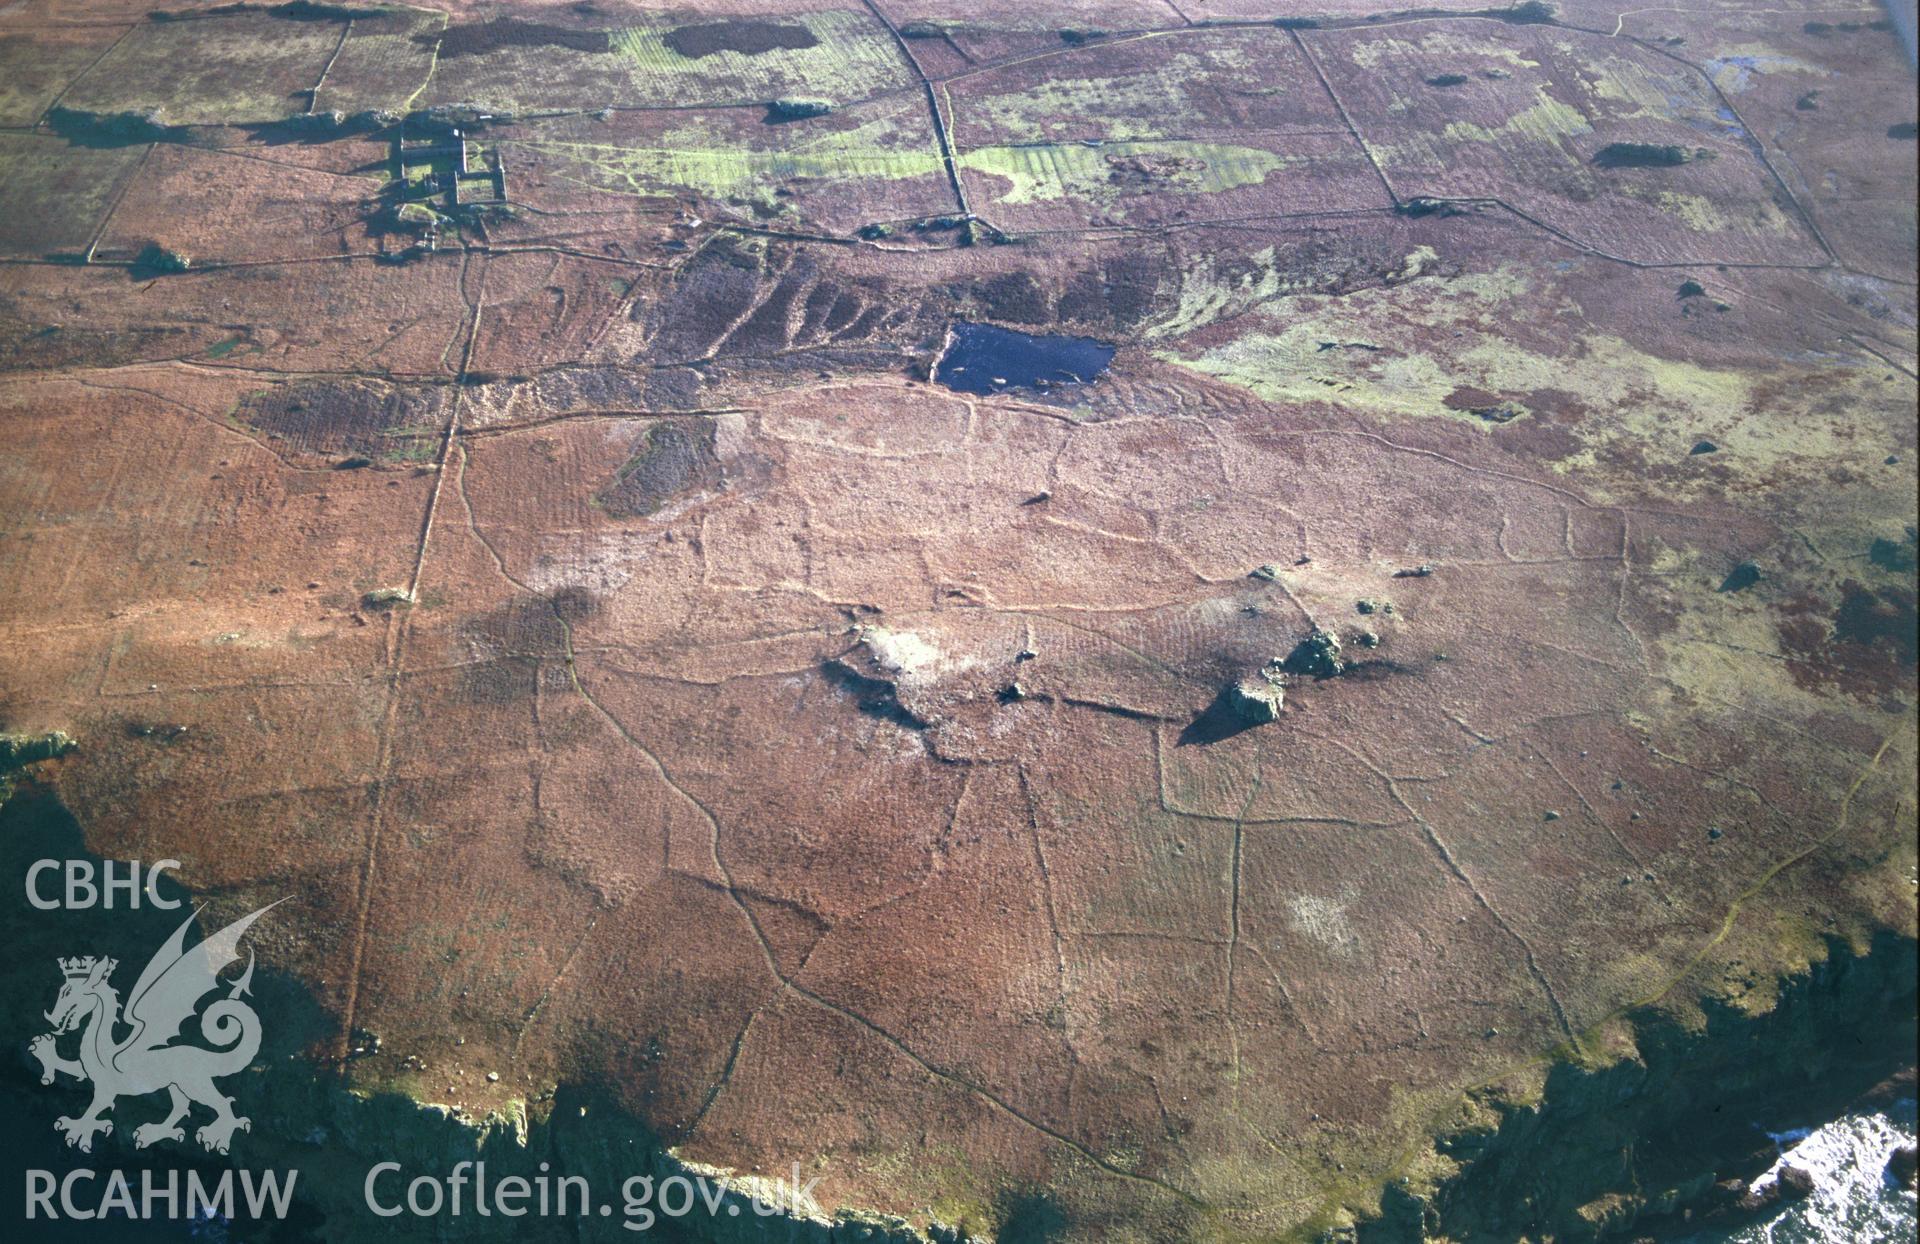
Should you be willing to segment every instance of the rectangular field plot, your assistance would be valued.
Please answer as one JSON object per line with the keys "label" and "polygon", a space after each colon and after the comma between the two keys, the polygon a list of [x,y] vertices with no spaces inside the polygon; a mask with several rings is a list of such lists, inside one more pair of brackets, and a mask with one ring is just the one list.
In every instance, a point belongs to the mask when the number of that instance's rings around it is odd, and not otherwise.
{"label": "rectangular field plot", "polygon": [[86,249],[126,178],[141,161],[144,147],[90,148],[74,146],[55,138],[10,133],[0,135],[0,252],[11,256],[38,257],[57,253],[76,257]]}
{"label": "rectangular field plot", "polygon": [[[1375,0],[1319,0],[1308,6],[1274,0],[1182,0],[1181,11],[1195,22],[1297,20],[1303,10],[1312,14],[1311,20],[1327,25],[1382,21],[1390,12],[1409,12],[1474,15],[1497,11],[1512,11],[1514,24],[1527,24],[1527,10],[1521,7],[1525,0],[1421,0],[1420,4],[1384,5]],[[1606,0],[1557,0],[1550,6],[1557,19],[1564,24],[1611,31],[1620,17],[1621,7]],[[1684,9],[1662,9],[1655,12],[1738,13],[1746,8],[1744,0],[1691,0]]]}
{"label": "rectangular field plot", "polygon": [[1345,135],[1246,134],[1216,142],[1182,141],[1047,144],[985,147],[962,151],[958,161],[972,208],[997,226],[1013,231],[1177,224],[1388,207],[1386,194],[1355,143]]}
{"label": "rectangular field plot", "polygon": [[175,144],[159,144],[130,185],[99,245],[101,257],[130,257],[152,240],[191,255],[196,263],[258,261],[336,254],[348,249],[349,236],[364,249],[364,219],[379,195],[383,177],[337,174]]}
{"label": "rectangular field plot", "polygon": [[134,112],[166,125],[248,124],[277,121],[306,110],[309,94],[341,40],[344,22],[294,20],[258,11],[146,23],[136,28],[71,88],[62,106],[97,113]]}
{"label": "rectangular field plot", "polygon": [[561,26],[509,18],[449,24],[441,37],[432,74],[417,104],[469,104],[496,112],[520,113],[554,110],[594,109],[616,105],[631,93],[627,62],[614,53],[608,31],[582,26]]}
{"label": "rectangular field plot", "polygon": [[84,366],[199,355],[205,367],[260,371],[361,371],[442,378],[457,375],[461,345],[474,314],[460,287],[461,266],[457,261],[413,264],[402,271],[369,262],[314,262],[299,266],[267,265],[203,271],[200,267],[158,280],[130,280],[126,269],[99,265],[67,268],[0,265],[0,360],[29,365]]}
{"label": "rectangular field plot", "polygon": [[69,82],[85,70],[122,33],[116,29],[86,28],[72,31],[54,28],[26,33],[0,33],[0,126],[31,127]]}
{"label": "rectangular field plot", "polygon": [[548,123],[501,143],[516,186],[526,177],[557,177],[602,190],[649,197],[688,191],[751,211],[756,217],[845,234],[875,221],[894,221],[952,212],[953,198],[923,98],[905,94],[799,122],[767,125],[758,110],[737,109],[616,114],[604,122],[590,119]]}
{"label": "rectangular field plot", "polygon": [[1162,0],[1043,0],[987,11],[965,0],[881,0],[878,6],[910,41],[916,55],[930,72],[939,75],[940,45],[948,47],[947,58],[980,63],[1016,56],[1041,55],[1062,50],[1095,31],[1119,33],[1183,27],[1187,24]]}
{"label": "rectangular field plot", "polygon": [[337,110],[348,114],[368,110],[404,111],[415,94],[427,85],[435,64],[435,45],[447,18],[433,11],[393,8],[371,17],[356,17],[316,96],[315,111]]}
{"label": "rectangular field plot", "polygon": [[1820,249],[1701,73],[1635,45],[1565,29],[1474,20],[1434,20],[1374,29],[1309,32],[1303,37],[1398,195],[1497,199],[1581,243],[1638,262],[1729,262],[1818,263]]}
{"label": "rectangular field plot", "polygon": [[763,105],[779,97],[804,96],[840,105],[913,85],[911,71],[885,27],[863,11],[831,10],[768,17],[650,16],[641,24],[609,31],[513,20],[453,25],[446,33],[428,98],[437,103],[465,102],[504,111],[630,107],[675,107]]}
{"label": "rectangular field plot", "polygon": [[1628,19],[1627,29],[1643,39],[1684,37],[1683,55],[1711,72],[1743,120],[1765,144],[1771,161],[1814,217],[1837,256],[1854,267],[1903,283],[1912,281],[1916,232],[1913,140],[1894,137],[1898,125],[1917,116],[1916,77],[1884,34],[1855,23],[1852,31],[1814,23],[1796,23],[1783,30],[1776,14],[1716,14],[1710,21],[1693,14],[1643,14]]}
{"label": "rectangular field plot", "polygon": [[1249,29],[1197,30],[1107,40],[957,77],[942,84],[957,143],[963,147],[1043,141],[1154,140],[1262,132],[1344,132],[1344,125],[1333,103],[1286,32],[1267,26]]}

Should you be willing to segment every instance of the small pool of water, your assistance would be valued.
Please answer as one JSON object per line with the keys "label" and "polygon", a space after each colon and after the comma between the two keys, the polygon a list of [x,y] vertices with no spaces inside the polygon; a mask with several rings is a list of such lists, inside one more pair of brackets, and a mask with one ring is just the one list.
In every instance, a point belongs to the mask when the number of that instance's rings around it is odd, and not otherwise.
{"label": "small pool of water", "polygon": [[1040,336],[977,323],[955,323],[947,348],[935,367],[934,380],[955,391],[986,395],[1014,388],[1044,388],[1090,381],[1106,369],[1115,352],[1115,347],[1091,338],[1057,334]]}

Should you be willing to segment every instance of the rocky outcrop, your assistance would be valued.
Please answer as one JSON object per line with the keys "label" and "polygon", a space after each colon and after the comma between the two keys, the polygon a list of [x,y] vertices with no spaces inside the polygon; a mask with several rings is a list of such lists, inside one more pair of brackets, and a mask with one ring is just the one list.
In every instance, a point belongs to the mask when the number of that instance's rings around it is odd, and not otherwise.
{"label": "rocky outcrop", "polygon": [[1787,1164],[1780,1169],[1776,1178],[1766,1181],[1755,1181],[1736,1202],[1735,1208],[1744,1213],[1756,1213],[1779,1204],[1803,1200],[1815,1191],[1815,1179],[1811,1172],[1799,1166]]}
{"label": "rocky outcrop", "polygon": [[11,796],[13,788],[11,780],[18,771],[37,762],[60,757],[78,745],[64,731],[54,730],[41,733],[0,733],[0,805]]}
{"label": "rocky outcrop", "polygon": [[1811,1191],[1789,1168],[1756,1189],[1748,1180],[1771,1164],[1776,1152],[1755,1124],[1784,1118],[1811,1121],[1837,1117],[1888,1073],[1912,1064],[1915,1035],[1916,942],[1911,938],[1881,932],[1863,954],[1830,940],[1826,958],[1782,983],[1774,1007],[1757,1015],[1711,1000],[1703,1003],[1706,1025],[1684,1025],[1667,1011],[1651,1007],[1628,1013],[1637,1053],[1602,1067],[1555,1063],[1537,1097],[1522,1101],[1489,1093],[1481,1097],[1483,1123],[1438,1137],[1433,1151],[1448,1174],[1424,1184],[1405,1178],[1384,1190],[1380,1216],[1328,1236],[1378,1244],[1442,1236],[1460,1242],[1520,1238],[1598,1240],[1713,1219],[1732,1219]]}
{"label": "rocky outcrop", "polygon": [[1235,715],[1249,724],[1262,724],[1277,719],[1282,709],[1284,686],[1280,679],[1266,670],[1240,679],[1229,688],[1228,701]]}
{"label": "rocky outcrop", "polygon": [[1915,1187],[1917,1167],[1920,1167],[1920,1147],[1913,1144],[1904,1144],[1895,1149],[1888,1159],[1886,1170],[1889,1177],[1910,1188]]}

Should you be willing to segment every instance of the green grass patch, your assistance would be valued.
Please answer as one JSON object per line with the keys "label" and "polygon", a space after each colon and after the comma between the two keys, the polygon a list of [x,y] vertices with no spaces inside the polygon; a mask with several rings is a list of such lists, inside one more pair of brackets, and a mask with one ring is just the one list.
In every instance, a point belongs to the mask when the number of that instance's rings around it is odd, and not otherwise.
{"label": "green grass patch", "polygon": [[944,169],[922,104],[906,99],[795,125],[764,125],[757,121],[742,122],[736,114],[691,115],[645,135],[599,142],[597,129],[583,129],[581,140],[547,139],[519,145],[575,162],[580,180],[600,188],[643,195],[684,188],[717,199],[760,199],[791,183],[877,184],[918,177],[941,177]]}
{"label": "green grass patch", "polygon": [[996,201],[1013,204],[1070,198],[1109,203],[1129,193],[1172,192],[1190,194],[1214,193],[1260,183],[1273,172],[1298,164],[1298,159],[1260,148],[1221,143],[1171,141],[1106,143],[1096,146],[1074,143],[981,147],[962,153],[957,161],[963,169],[1004,180],[1010,184]]}
{"label": "green grass patch", "polygon": [[891,151],[854,149],[840,152],[795,150],[775,151],[740,149],[644,147],[574,143],[526,144],[569,157],[590,171],[589,181],[607,188],[650,194],[664,188],[687,188],[718,198],[747,197],[789,181],[806,179],[889,180],[938,173],[943,165],[933,151]]}

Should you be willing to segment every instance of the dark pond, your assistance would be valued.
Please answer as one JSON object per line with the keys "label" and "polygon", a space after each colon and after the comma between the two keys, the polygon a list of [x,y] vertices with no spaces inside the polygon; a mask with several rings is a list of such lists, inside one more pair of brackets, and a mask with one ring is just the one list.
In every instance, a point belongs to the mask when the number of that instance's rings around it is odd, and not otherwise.
{"label": "dark pond", "polygon": [[955,391],[986,395],[1016,387],[1041,387],[1090,381],[1106,369],[1116,348],[1091,338],[1063,335],[1033,335],[979,323],[961,322],[954,325],[948,347],[936,366],[933,379]]}

